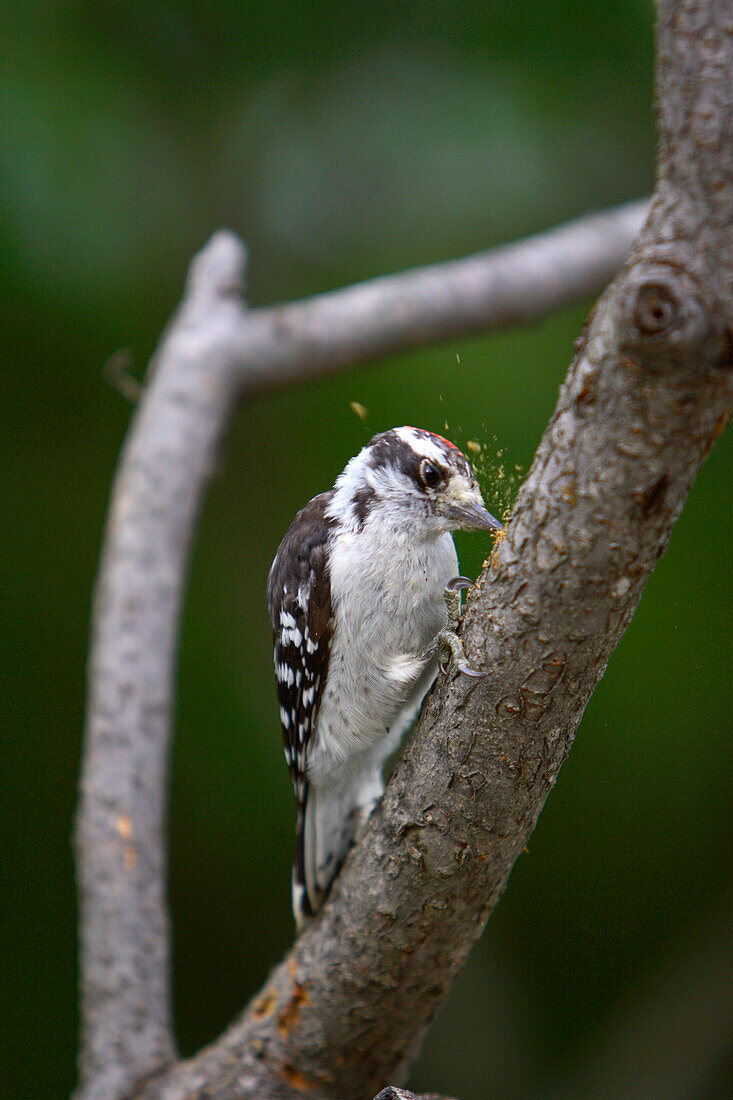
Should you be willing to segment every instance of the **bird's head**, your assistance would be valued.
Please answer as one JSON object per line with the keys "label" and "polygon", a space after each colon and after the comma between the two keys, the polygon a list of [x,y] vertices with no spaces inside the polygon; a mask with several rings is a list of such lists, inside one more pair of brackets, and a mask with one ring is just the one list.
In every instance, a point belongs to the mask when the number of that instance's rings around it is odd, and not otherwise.
{"label": "bird's head", "polygon": [[452,530],[502,530],[502,524],[487,511],[475,476],[463,452],[443,437],[419,428],[403,426],[376,435],[348,465],[336,483],[337,496],[350,507],[354,526],[361,527],[378,514],[382,522],[424,533],[428,537]]}

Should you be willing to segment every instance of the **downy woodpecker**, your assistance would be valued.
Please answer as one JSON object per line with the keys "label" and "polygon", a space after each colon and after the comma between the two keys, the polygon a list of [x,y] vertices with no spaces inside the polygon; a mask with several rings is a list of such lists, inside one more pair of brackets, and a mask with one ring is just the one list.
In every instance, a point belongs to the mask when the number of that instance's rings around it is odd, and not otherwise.
{"label": "downy woodpecker", "polygon": [[[319,909],[349,849],[383,789],[382,765],[410,724],[437,673],[440,644],[448,622],[445,591],[471,583],[457,577],[458,563],[451,530],[499,530],[502,525],[487,512],[475,477],[463,453],[443,437],[412,427],[399,427],[377,435],[347,465],[332,489],[315,497],[295,517],[278,550],[269,573],[266,596],[274,634],[274,659],[286,759],[295,789],[298,811],[293,879],[293,910],[299,927]],[[461,672],[473,671],[459,660]]]}

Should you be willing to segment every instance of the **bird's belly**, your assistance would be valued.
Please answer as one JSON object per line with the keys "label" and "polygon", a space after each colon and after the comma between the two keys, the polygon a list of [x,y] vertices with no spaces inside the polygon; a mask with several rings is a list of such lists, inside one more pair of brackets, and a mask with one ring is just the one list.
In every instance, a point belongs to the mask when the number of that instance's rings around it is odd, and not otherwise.
{"label": "bird's belly", "polygon": [[314,781],[353,756],[374,748],[378,757],[380,743],[386,758],[414,715],[436,674],[436,658],[424,657],[424,652],[448,620],[443,597],[444,586],[458,571],[452,539],[438,561],[430,562],[427,569],[413,569],[399,578],[381,576],[370,586],[370,578],[362,573],[365,588],[351,605],[361,610],[340,621],[332,640],[327,681],[316,720],[313,751],[309,753],[309,773]]}
{"label": "bird's belly", "polygon": [[413,688],[407,697],[382,684],[373,684],[367,687],[345,707],[341,700],[324,695],[316,725],[316,733],[312,749],[309,753],[308,774],[312,782],[318,782],[335,771],[344,777],[350,775],[349,762],[359,767],[358,762],[367,754],[374,766],[380,765],[397,745],[400,737],[416,713],[424,695],[435,676],[435,660],[417,680],[422,690]]}

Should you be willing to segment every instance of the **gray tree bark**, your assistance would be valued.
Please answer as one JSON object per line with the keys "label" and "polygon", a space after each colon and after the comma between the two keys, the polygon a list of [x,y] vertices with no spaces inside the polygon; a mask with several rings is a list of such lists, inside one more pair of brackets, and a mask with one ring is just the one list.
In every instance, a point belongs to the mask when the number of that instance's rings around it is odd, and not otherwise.
{"label": "gray tree bark", "polygon": [[481,325],[485,330],[531,319],[599,290],[616,271],[648,208],[645,201],[577,220],[569,225],[489,253],[360,285],[307,301],[261,310],[247,310],[241,296],[246,253],[233,234],[218,233],[192,264],[184,301],[157,353],[124,449],[114,487],[94,605],[86,732],[77,838],[81,922],[82,1072],[83,1096],[117,1097],[146,1074],[174,1060],[168,969],[169,942],[164,892],[166,862],[164,828],[168,748],[171,735],[175,648],[189,549],[201,498],[217,458],[219,440],[236,401],[259,390],[372,359],[385,352],[460,334]]}
{"label": "gray tree bark", "polygon": [[[298,305],[246,312],[239,294],[241,252],[231,237],[220,237],[197,259],[181,311],[170,328],[123,454],[114,492],[96,600],[82,794],[77,831],[82,927],[82,1098],[245,1098],[319,1097],[360,1100],[403,1078],[427,1026],[504,888],[567,754],[588,700],[631,617],[701,464],[733,406],[733,13],[732,0],[659,0],[657,96],[660,139],[657,187],[644,230],[586,326],[555,410],[506,529],[468,602],[462,633],[470,662],[489,674],[478,682],[452,674],[440,678],[382,800],[321,913],[242,1015],[216,1043],[186,1062],[176,1062],[170,1022],[163,824],[175,646],[187,554],[201,496],[229,413],[240,393],[366,360],[382,352],[531,317],[572,296],[558,266],[564,230],[544,238],[542,263],[526,247],[361,286]],[[593,258],[578,245],[573,274],[585,264],[586,287]]]}

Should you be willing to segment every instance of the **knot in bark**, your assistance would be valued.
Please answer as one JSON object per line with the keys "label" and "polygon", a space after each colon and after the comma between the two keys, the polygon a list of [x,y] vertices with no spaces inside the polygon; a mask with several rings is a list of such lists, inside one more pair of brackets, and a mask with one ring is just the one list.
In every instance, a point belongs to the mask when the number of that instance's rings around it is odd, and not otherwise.
{"label": "knot in bark", "polygon": [[649,282],[638,288],[634,305],[634,315],[633,320],[637,330],[645,336],[652,336],[662,332],[673,324],[678,305],[668,288],[662,284]]}
{"label": "knot in bark", "polygon": [[667,262],[643,261],[631,268],[621,280],[617,291],[615,316],[619,346],[623,354],[648,370],[658,372],[668,369],[702,369],[715,363],[720,356],[722,348],[722,334],[713,309],[706,300],[699,283],[684,269]]}

